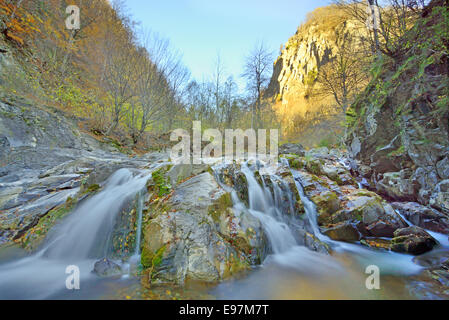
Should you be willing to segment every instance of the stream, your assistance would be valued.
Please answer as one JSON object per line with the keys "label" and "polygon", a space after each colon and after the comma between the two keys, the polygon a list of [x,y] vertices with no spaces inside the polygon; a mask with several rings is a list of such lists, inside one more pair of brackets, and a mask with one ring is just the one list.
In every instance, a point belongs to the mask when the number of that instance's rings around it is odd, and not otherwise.
{"label": "stream", "polygon": [[[314,203],[308,199],[304,192],[300,175],[291,168],[295,183],[306,212],[305,218],[294,217],[285,213],[293,208],[293,195],[280,176],[271,175],[273,190],[267,186],[264,179],[261,186],[256,179],[254,166],[242,164],[242,172],[247,179],[249,204],[248,209],[231,189],[235,212],[247,210],[260,221],[267,236],[271,252],[263,263],[237,278],[223,282],[214,287],[206,286],[196,290],[202,291],[206,297],[214,297],[220,299],[419,299],[423,297],[421,293],[426,284],[420,282],[418,275],[424,269],[414,262],[414,256],[384,251],[378,251],[355,244],[334,241],[321,233],[317,221],[317,211]],[[44,245],[34,254],[27,256],[14,251],[2,255],[0,259],[0,299],[86,299],[121,298],[139,291],[139,280],[132,271],[138,269],[140,261],[140,245],[135,246],[133,255],[126,261],[115,261],[122,266],[123,276],[101,279],[91,272],[95,262],[109,255],[114,222],[122,206],[137,196],[137,244],[141,241],[142,215],[146,183],[151,175],[152,170],[140,170],[120,169],[107,180],[99,193],[80,203],[76,209],[50,232]],[[298,241],[298,230],[304,229],[331,248],[331,255],[310,250]],[[80,268],[81,290],[68,291],[65,287],[67,275],[65,270],[71,264]],[[377,266],[380,271],[380,290],[368,290],[365,284],[368,277],[367,266]],[[441,244],[435,251],[449,252],[449,242],[446,236],[429,231]],[[428,294],[425,298],[439,298]],[[120,296],[113,293],[120,292]]]}

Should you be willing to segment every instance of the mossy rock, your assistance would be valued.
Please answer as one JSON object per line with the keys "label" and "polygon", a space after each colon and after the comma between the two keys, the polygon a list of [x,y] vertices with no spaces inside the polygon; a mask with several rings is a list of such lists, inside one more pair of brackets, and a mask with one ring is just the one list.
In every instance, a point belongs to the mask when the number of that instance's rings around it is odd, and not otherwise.
{"label": "mossy rock", "polygon": [[20,238],[19,242],[24,249],[28,251],[32,251],[36,250],[45,239],[48,233],[52,227],[60,221],[68,214],[73,210],[77,202],[77,200],[70,197],[66,201],[66,203],[59,206],[51,210],[43,217],[39,220],[38,224],[26,232],[24,236]]}
{"label": "mossy rock", "polygon": [[141,254],[141,264],[144,269],[151,269],[152,272],[155,272],[162,262],[163,256],[167,248],[165,245],[156,250],[157,251],[151,251],[148,247],[144,247]]}
{"label": "mossy rock", "polygon": [[162,197],[167,195],[168,194],[172,191],[172,187],[165,175],[167,170],[162,168],[160,169],[152,172],[152,178],[153,184],[148,183],[147,186],[149,190],[149,191],[153,191],[158,197]]}
{"label": "mossy rock", "polygon": [[329,224],[331,216],[339,210],[341,202],[336,193],[329,191],[325,191],[315,196],[311,199],[317,207],[318,211],[318,222],[320,225]]}
{"label": "mossy rock", "polygon": [[312,159],[310,160],[306,159],[306,163],[305,167],[307,171],[315,175],[323,175],[323,170],[321,161],[318,159]]}
{"label": "mossy rock", "polygon": [[212,218],[215,223],[219,223],[220,222],[220,218],[223,214],[227,212],[227,210],[233,206],[232,198],[230,193],[225,193],[210,206],[208,212],[209,214]]}

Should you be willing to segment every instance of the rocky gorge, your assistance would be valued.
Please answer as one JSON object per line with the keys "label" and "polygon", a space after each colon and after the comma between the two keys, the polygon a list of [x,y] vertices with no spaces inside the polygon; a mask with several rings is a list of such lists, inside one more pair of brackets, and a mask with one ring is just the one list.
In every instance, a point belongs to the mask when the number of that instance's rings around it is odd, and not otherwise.
{"label": "rocky gorge", "polygon": [[[351,38],[356,27],[346,11],[335,5],[317,9],[288,41],[275,62],[270,84],[259,93],[258,102],[264,105],[267,97],[275,100],[262,112],[283,110],[285,117],[276,119],[292,132],[300,132],[308,123],[312,111],[324,111],[312,121],[312,138],[308,143],[288,137],[281,146],[275,163],[262,161],[257,154],[245,153],[246,160],[226,161],[217,157],[204,158],[200,164],[178,164],[171,158],[169,132],[162,131],[180,123],[168,108],[180,107],[190,123],[205,114],[190,114],[175,90],[166,90],[177,82],[177,75],[164,79],[153,88],[153,72],[164,74],[143,48],[136,48],[132,37],[128,38],[131,50],[117,46],[118,63],[110,63],[109,68],[121,67],[121,58],[131,62],[130,73],[119,79],[129,82],[135,66],[129,55],[135,51],[140,52],[151,77],[144,87],[129,88],[133,102],[140,100],[140,108],[149,107],[155,95],[162,99],[157,112],[164,113],[165,125],[157,126],[145,118],[151,110],[139,113],[131,102],[112,107],[111,86],[100,87],[107,73],[92,67],[105,64],[109,59],[88,61],[93,52],[106,52],[99,41],[90,40],[83,55],[66,55],[58,73],[47,69],[48,52],[58,50],[59,41],[52,46],[43,40],[57,29],[39,31],[35,47],[31,45],[32,37],[5,23],[0,53],[0,283],[0,299],[405,299],[449,299],[449,98],[448,11],[441,0],[434,0],[419,12],[415,26],[402,34],[395,54],[370,53],[364,83],[356,86],[336,118],[340,131],[334,131],[323,121],[320,127],[338,143],[317,143],[323,136],[313,128],[326,112],[313,96],[313,90],[322,89],[318,74],[337,60],[341,44],[336,38]],[[85,83],[75,71],[72,84],[65,76],[68,57],[81,73],[91,70],[96,75]],[[253,117],[246,109],[229,100],[229,127],[236,125],[231,118]],[[114,14],[118,35],[133,35],[124,25],[128,19],[117,16],[107,1],[103,7]],[[334,98],[328,94],[320,102],[335,106]],[[39,7],[26,7],[35,15],[41,14]],[[9,5],[0,7],[0,15],[11,11]],[[33,17],[20,9],[18,15]],[[152,89],[148,92],[136,94],[141,89]],[[92,35],[103,29],[93,28]],[[15,24],[31,21],[24,18]]]}
{"label": "rocky gorge", "polygon": [[[138,287],[151,291],[160,288],[186,288],[196,283],[206,283],[213,297],[227,297],[223,286],[240,286],[240,279],[256,275],[274,265],[301,273],[312,278],[317,274],[324,276],[345,271],[340,258],[346,255],[358,262],[358,271],[362,276],[367,265],[378,265],[384,277],[399,277],[404,283],[402,289],[413,297],[446,298],[449,275],[447,271],[449,222],[445,211],[437,206],[427,206],[410,198],[383,197],[384,193],[373,188],[366,172],[372,170],[342,151],[325,148],[306,150],[296,143],[280,146],[279,164],[275,166],[265,164],[255,159],[240,163],[223,163],[218,159],[199,165],[172,164],[167,153],[160,152],[130,157],[121,153],[110,143],[102,142],[78,130],[72,122],[61,115],[44,108],[37,109],[23,100],[6,97],[1,102],[2,161],[0,230],[3,262],[0,266],[0,282],[2,286],[1,298],[22,297],[24,287],[29,298],[54,298],[63,295],[66,266],[75,262],[82,269],[81,281],[118,281],[123,278],[138,280]],[[37,269],[43,274],[33,282],[22,281]]]}

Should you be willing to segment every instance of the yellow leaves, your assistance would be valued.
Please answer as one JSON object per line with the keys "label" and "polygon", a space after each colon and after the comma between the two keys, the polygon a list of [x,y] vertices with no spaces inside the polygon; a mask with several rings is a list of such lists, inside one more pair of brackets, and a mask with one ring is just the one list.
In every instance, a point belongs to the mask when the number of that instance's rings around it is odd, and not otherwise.
{"label": "yellow leaves", "polygon": [[24,44],[24,40],[23,39],[19,37],[14,35],[15,34],[8,33],[8,37],[22,45]]}
{"label": "yellow leaves", "polygon": [[41,31],[35,27],[36,19],[32,15],[28,13],[23,9],[19,8],[12,4],[6,3],[5,0],[0,0],[0,16],[4,16],[3,20],[5,21],[6,28],[5,33],[6,37],[22,45],[24,44],[24,38],[34,32],[38,33]]}

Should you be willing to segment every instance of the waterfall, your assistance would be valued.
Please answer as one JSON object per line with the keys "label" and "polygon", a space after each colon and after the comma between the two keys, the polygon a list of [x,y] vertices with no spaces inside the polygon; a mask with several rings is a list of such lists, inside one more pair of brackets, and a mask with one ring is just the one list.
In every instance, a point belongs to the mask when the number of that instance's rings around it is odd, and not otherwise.
{"label": "waterfall", "polygon": [[143,208],[144,196],[144,192],[141,190],[138,194],[137,198],[136,213],[137,217],[136,230],[136,242],[135,240],[136,246],[134,255],[139,256],[140,254],[141,232],[142,234],[142,218]]}
{"label": "waterfall", "polygon": [[307,218],[313,231],[313,233],[319,240],[324,241],[329,240],[329,238],[321,234],[318,224],[317,220],[316,209],[316,205],[305,195],[304,190],[299,177],[295,172],[292,172],[295,180],[295,184],[299,194],[305,210]]}
{"label": "waterfall", "polygon": [[[310,224],[316,238],[327,244],[336,252],[349,253],[364,266],[373,265],[379,266],[383,273],[390,274],[404,274],[406,275],[415,274],[423,269],[413,262],[413,257],[408,255],[391,252],[383,252],[363,247],[361,245],[357,244],[335,241],[326,236],[321,233],[317,220],[317,211],[316,206],[306,195],[303,188],[300,175],[298,171],[291,169],[290,170],[295,180],[295,184],[300,195],[301,200],[303,203],[307,218]],[[290,168],[288,161],[283,158],[283,164]]]}
{"label": "waterfall", "polygon": [[242,172],[246,177],[248,185],[249,207],[249,212],[258,219],[262,224],[269,240],[274,253],[281,253],[286,251],[297,245],[297,243],[290,228],[285,221],[283,221],[279,207],[275,206],[276,201],[273,200],[273,197],[269,189],[265,185],[263,189],[257,181],[253,173],[245,163],[242,167]]}
{"label": "waterfall", "polygon": [[[128,169],[120,169],[111,176],[106,182],[103,190],[80,204],[75,210],[49,233],[45,246],[35,254],[20,260],[5,264],[0,266],[0,298],[40,299],[51,297],[59,292],[65,290],[66,268],[70,265],[75,265],[79,268],[81,276],[81,285],[92,276],[91,272],[94,262],[106,256],[110,245],[109,240],[113,231],[115,219],[122,208],[144,188],[149,177],[150,171],[132,171]],[[142,200],[140,198],[138,207],[139,219],[139,224],[141,223]],[[138,236],[140,239],[140,224],[138,226]],[[139,247],[138,242],[136,242],[137,251]]]}

